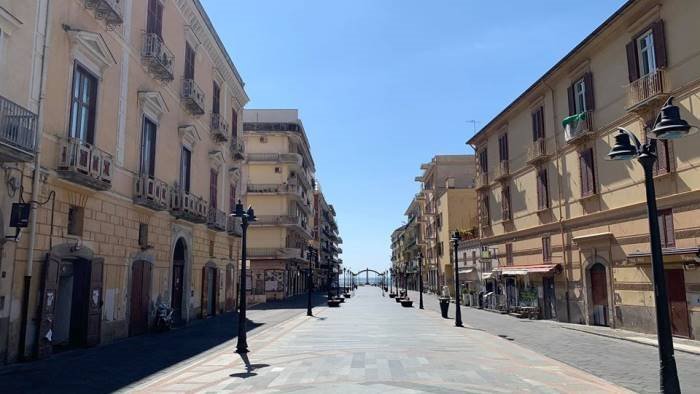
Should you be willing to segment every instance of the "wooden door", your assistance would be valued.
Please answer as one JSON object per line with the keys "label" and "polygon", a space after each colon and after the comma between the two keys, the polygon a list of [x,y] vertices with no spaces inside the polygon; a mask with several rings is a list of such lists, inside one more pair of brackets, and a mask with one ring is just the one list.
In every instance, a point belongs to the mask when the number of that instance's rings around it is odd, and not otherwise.
{"label": "wooden door", "polygon": [[596,263],[590,268],[591,290],[593,321],[594,325],[607,325],[607,312],[608,306],[607,287],[607,283],[605,267],[601,263]]}
{"label": "wooden door", "polygon": [[234,309],[234,291],[233,286],[234,278],[233,265],[229,264],[226,269],[225,284],[225,309],[228,313]]}
{"label": "wooden door", "polygon": [[202,271],[202,281],[201,294],[202,292],[201,301],[201,317],[204,318],[210,315],[209,307],[209,298],[210,294],[209,288],[210,284],[209,269],[208,267],[204,267]]}
{"label": "wooden door", "polygon": [[60,260],[54,255],[48,253],[44,267],[41,313],[39,327],[38,358],[42,359],[52,355],[52,342],[51,340],[53,325],[55,318],[55,309],[59,279]]}
{"label": "wooden door", "polygon": [[150,294],[151,270],[151,265],[143,261],[136,261],[132,266],[132,275],[130,305],[130,334],[131,336],[144,334],[147,330],[148,326],[148,322]]}
{"label": "wooden door", "polygon": [[100,341],[101,315],[101,310],[103,303],[102,299],[103,281],[103,272],[104,258],[94,258],[91,263],[90,274],[90,290],[88,304],[87,329],[86,346],[96,346]]}
{"label": "wooden door", "polygon": [[554,277],[544,277],[543,280],[543,315],[544,319],[552,319],[556,318],[555,299]]}
{"label": "wooden door", "polygon": [[673,335],[685,337],[690,337],[689,319],[688,312],[684,279],[684,273],[682,269],[665,270],[668,296],[670,306],[671,322]]}
{"label": "wooden door", "polygon": [[184,264],[180,264],[176,261],[173,267],[172,292],[171,307],[173,310],[173,315],[175,323],[180,323],[182,320],[182,303],[183,299],[184,277]]}

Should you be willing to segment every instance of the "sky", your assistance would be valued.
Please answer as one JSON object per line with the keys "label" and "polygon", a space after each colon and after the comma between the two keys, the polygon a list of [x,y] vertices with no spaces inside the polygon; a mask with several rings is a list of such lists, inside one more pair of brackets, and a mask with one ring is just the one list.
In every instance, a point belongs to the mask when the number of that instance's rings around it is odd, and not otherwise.
{"label": "sky", "polygon": [[406,220],[404,212],[421,185],[413,180],[420,172],[420,165],[438,154],[473,154],[465,142],[526,89],[622,5],[624,0],[563,1],[559,0],[525,1],[415,0],[201,0],[244,81],[250,101],[246,108],[298,108],[306,130],[316,166],[316,174],[327,201],[336,208],[345,266],[355,271],[369,267],[382,272],[390,266],[390,234]]}

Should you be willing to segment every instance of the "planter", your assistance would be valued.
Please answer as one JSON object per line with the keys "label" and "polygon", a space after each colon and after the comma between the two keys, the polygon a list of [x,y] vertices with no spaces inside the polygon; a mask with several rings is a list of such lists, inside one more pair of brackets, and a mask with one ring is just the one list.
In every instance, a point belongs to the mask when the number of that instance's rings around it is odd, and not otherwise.
{"label": "planter", "polygon": [[400,303],[403,299],[404,298],[396,297],[395,300],[397,303]]}
{"label": "planter", "polygon": [[391,298],[395,298],[396,296],[396,294],[394,293],[390,293],[389,296]]}
{"label": "planter", "polygon": [[448,314],[450,299],[448,298],[444,298],[440,297],[439,300],[442,318],[448,318]]}
{"label": "planter", "polygon": [[339,307],[340,305],[340,301],[335,299],[331,299],[327,301],[328,307]]}
{"label": "planter", "polygon": [[409,299],[403,299],[401,302],[402,307],[412,307],[413,301]]}
{"label": "planter", "polygon": [[338,297],[337,299],[340,303],[344,303],[345,302],[345,298],[343,297]]}

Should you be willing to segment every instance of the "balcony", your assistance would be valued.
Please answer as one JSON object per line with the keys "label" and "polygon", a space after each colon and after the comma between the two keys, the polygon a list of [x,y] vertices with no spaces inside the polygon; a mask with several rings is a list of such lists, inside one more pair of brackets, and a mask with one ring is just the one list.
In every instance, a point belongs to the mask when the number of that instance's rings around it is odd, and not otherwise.
{"label": "balcony", "polygon": [[211,113],[211,122],[210,127],[211,135],[214,140],[218,142],[223,142],[228,140],[228,136],[229,128],[228,124],[222,115],[218,113]]}
{"label": "balcony", "polygon": [[28,110],[5,98],[0,95],[0,162],[28,162],[33,160],[35,153],[35,144],[37,129],[37,115]]}
{"label": "balcony", "polygon": [[633,112],[644,112],[651,109],[655,112],[658,107],[668,98],[669,94],[664,85],[664,70],[658,69],[650,73],[631,83],[628,88],[628,103],[627,110]]}
{"label": "balcony", "polygon": [[183,79],[182,90],[182,94],[181,96],[182,102],[191,114],[197,116],[201,115],[205,113],[205,95],[202,89],[197,85],[193,79]]}
{"label": "balcony", "polygon": [[237,161],[245,159],[245,147],[242,140],[240,140],[237,138],[233,138],[231,142],[230,149],[230,153],[233,160]]}
{"label": "balcony", "polygon": [[566,142],[570,144],[578,144],[586,141],[595,134],[593,127],[592,111],[587,111],[582,113],[571,116],[564,119],[564,133]]}
{"label": "balcony", "polygon": [[173,69],[174,61],[174,56],[170,50],[166,47],[161,38],[161,37],[154,33],[144,33],[143,38],[142,59],[151,74],[153,74],[156,79],[168,82],[174,79]]}
{"label": "balcony", "polygon": [[482,172],[476,175],[476,188],[477,190],[481,189],[488,188],[489,184],[489,180],[488,173],[484,172]]}
{"label": "balcony", "polygon": [[233,216],[228,215],[227,220],[227,231],[229,235],[241,237],[242,236],[241,219]]}
{"label": "balcony", "polygon": [[207,227],[213,230],[220,231],[227,231],[227,214],[219,209],[210,206],[208,210],[207,221]]}
{"label": "balcony", "polygon": [[527,159],[528,164],[535,165],[544,161],[549,157],[547,147],[546,140],[543,138],[539,138],[531,143],[531,145],[528,150],[528,154]]}
{"label": "balcony", "polygon": [[173,216],[177,218],[189,221],[193,223],[206,223],[208,220],[208,203],[202,198],[190,193],[179,187],[171,188],[170,199],[170,211]]}
{"label": "balcony", "polygon": [[247,184],[247,192],[255,194],[293,194],[301,197],[301,188],[296,185],[282,184]]}
{"label": "balcony", "polygon": [[510,178],[509,164],[509,160],[502,160],[496,168],[494,179],[494,180],[503,182]]}
{"label": "balcony", "polygon": [[57,171],[58,175],[79,184],[98,190],[107,190],[111,188],[112,184],[112,177],[113,159],[111,155],[84,141],[73,138],[67,137],[61,139],[59,143],[59,149]]}
{"label": "balcony", "polygon": [[286,247],[284,248],[248,248],[247,253],[249,258],[270,259],[288,259],[295,258],[304,259],[304,251],[302,248],[290,247]]}
{"label": "balcony", "polygon": [[94,11],[96,19],[100,20],[104,20],[108,28],[113,29],[115,27],[123,24],[123,20],[121,6],[122,0],[85,0],[85,7]]}
{"label": "balcony", "polygon": [[135,178],[135,187],[133,200],[135,204],[141,205],[157,211],[168,210],[169,189],[168,185],[164,182],[148,175],[142,175]]}
{"label": "balcony", "polygon": [[296,153],[247,153],[247,160],[250,162],[256,162],[279,163],[286,163],[295,164],[301,166],[302,164],[302,156]]}

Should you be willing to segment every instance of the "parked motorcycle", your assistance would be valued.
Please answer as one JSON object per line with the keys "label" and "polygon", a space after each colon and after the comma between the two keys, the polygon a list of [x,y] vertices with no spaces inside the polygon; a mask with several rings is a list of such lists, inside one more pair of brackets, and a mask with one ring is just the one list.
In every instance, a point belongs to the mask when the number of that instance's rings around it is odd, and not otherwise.
{"label": "parked motorcycle", "polygon": [[157,306],[155,328],[158,331],[166,331],[171,329],[173,324],[173,315],[174,309],[165,304],[162,303]]}

